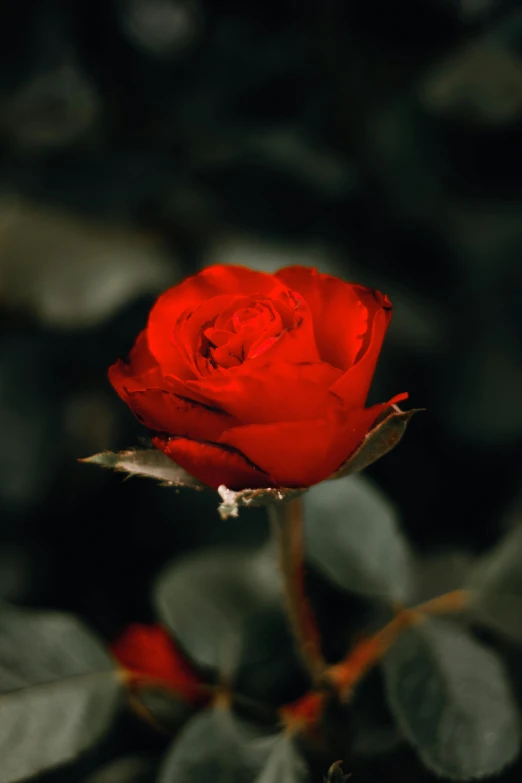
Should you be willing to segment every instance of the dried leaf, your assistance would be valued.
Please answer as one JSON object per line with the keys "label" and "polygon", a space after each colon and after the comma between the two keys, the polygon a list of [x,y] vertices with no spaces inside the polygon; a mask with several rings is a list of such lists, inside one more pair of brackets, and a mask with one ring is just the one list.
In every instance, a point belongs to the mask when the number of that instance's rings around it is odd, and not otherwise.
{"label": "dried leaf", "polygon": [[360,445],[339,469],[329,478],[334,479],[343,477],[362,470],[383,456],[396,446],[404,434],[407,426],[414,414],[424,409],[420,408],[403,411],[393,404],[391,413],[387,412],[365,437]]}
{"label": "dried leaf", "polygon": [[143,449],[133,448],[118,453],[107,451],[79,460],[80,462],[97,465],[130,475],[152,478],[160,481],[163,486],[169,486],[190,487],[196,489],[205,489],[206,487],[195,478],[157,449]]}
{"label": "dried leaf", "polygon": [[239,512],[239,507],[254,507],[265,506],[294,499],[307,491],[307,488],[276,488],[246,489],[236,492],[227,488],[226,486],[222,485],[217,489],[222,501],[218,508],[221,518],[225,520],[231,517],[237,517]]}

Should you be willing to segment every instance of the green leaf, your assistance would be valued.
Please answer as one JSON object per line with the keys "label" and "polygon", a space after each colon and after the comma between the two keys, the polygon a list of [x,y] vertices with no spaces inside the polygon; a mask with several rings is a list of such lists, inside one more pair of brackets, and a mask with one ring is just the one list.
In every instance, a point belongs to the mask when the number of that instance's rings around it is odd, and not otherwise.
{"label": "green leaf", "polygon": [[253,780],[262,768],[267,755],[267,749],[273,741],[265,736],[251,724],[234,715],[228,708],[216,706],[201,713],[193,718],[180,733],[167,754],[159,774],[158,783],[242,783]]}
{"label": "green leaf", "polygon": [[2,609],[0,618],[0,783],[14,783],[70,761],[96,743],[110,727],[120,702],[121,689],[114,663],[102,646],[75,618],[62,614],[47,612],[38,613],[24,610]]}
{"label": "green leaf", "polygon": [[503,538],[497,546],[474,564],[466,586],[470,591],[470,599],[469,608],[475,618],[485,625],[503,633],[517,642],[522,643],[522,526],[516,526]]}
{"label": "green leaf", "polygon": [[255,783],[308,783],[310,778],[307,766],[305,762],[296,749],[291,738],[283,735],[275,744],[270,754],[262,771],[255,780]]}
{"label": "green leaf", "polygon": [[312,488],[304,497],[305,521],[305,545],[308,559],[333,582],[342,588],[358,594],[378,596],[404,601],[409,593],[411,577],[410,552],[406,541],[398,527],[396,512],[386,498],[368,479],[361,477],[352,477],[341,481],[324,483]]}
{"label": "green leaf", "polygon": [[167,486],[174,486],[191,487],[195,489],[202,489],[206,487],[158,449],[149,449],[135,448],[116,453],[107,451],[79,460],[84,463],[93,464],[127,474],[155,479]]}
{"label": "green leaf", "polygon": [[250,619],[268,608],[281,605],[280,581],[272,551],[255,552],[243,549],[229,547],[188,556],[172,564],[159,576],[155,588],[155,603],[159,617],[180,641],[189,656],[200,665],[216,668],[230,676],[236,670],[244,645],[244,638]]}
{"label": "green leaf", "polygon": [[494,653],[479,643],[460,627],[444,621],[429,619],[413,627],[404,633],[384,658],[383,667],[390,706],[406,738],[415,747],[426,766],[437,774],[457,780],[466,780],[494,775],[515,759],[519,751],[521,731],[520,720],[501,661]]}

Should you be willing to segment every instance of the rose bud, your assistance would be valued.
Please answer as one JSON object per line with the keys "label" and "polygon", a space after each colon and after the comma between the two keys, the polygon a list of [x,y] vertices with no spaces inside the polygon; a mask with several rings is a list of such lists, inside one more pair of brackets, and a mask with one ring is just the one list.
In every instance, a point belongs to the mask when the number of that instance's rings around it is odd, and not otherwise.
{"label": "rose bud", "polygon": [[377,291],[302,267],[288,267],[272,275],[241,267],[220,265],[205,269],[162,294],[151,309],[146,328],[139,335],[127,361],[117,361],[109,370],[110,383],[142,423],[154,432],[153,445],[202,482],[214,488],[309,487],[333,475],[359,447],[379,418],[392,404],[407,397],[406,393],[367,409],[365,405],[392,309],[389,299]]}
{"label": "rose bud", "polygon": [[193,669],[167,632],[161,626],[153,625],[131,624],[123,632],[110,646],[110,651],[119,664],[130,676],[129,680],[134,686],[145,685],[156,685],[172,691],[188,702],[194,704],[205,701],[208,695],[203,681]]}

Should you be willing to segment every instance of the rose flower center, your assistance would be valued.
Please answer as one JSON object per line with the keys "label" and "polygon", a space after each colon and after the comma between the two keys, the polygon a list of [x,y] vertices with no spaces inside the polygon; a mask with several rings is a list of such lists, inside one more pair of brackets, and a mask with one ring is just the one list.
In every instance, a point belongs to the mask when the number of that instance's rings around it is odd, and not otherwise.
{"label": "rose flower center", "polygon": [[201,327],[197,352],[206,360],[208,369],[222,368],[227,369],[241,364],[245,361],[257,357],[279,340],[284,333],[299,326],[302,317],[298,314],[299,298],[295,295],[291,294],[277,300],[273,300],[259,297],[239,298],[229,307]]}

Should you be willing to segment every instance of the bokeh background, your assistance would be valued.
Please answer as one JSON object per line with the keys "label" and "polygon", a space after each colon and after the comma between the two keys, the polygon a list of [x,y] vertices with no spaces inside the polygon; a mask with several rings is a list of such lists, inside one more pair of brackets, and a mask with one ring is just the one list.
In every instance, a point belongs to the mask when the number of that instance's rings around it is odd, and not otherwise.
{"label": "bokeh background", "polygon": [[[188,549],[227,541],[261,543],[268,532],[261,511],[222,523],[215,514],[215,499],[167,490],[141,479],[130,481],[76,461],[99,450],[132,447],[145,433],[107,384],[106,367],[130,348],[157,293],[210,263],[239,263],[268,271],[297,262],[384,290],[394,302],[394,316],[373,388],[371,402],[408,390],[412,406],[428,409],[417,415],[400,447],[367,471],[399,508],[403,527],[418,552],[442,566],[432,576],[492,545],[522,512],[522,6],[500,0],[265,0],[261,3],[227,0],[21,0],[1,5],[0,26],[0,598],[22,604],[73,610],[109,639],[129,621],[151,621],[149,583],[168,558]],[[124,749],[158,753],[164,742],[131,724],[116,741]],[[415,780],[413,772],[388,762],[386,776]]]}

